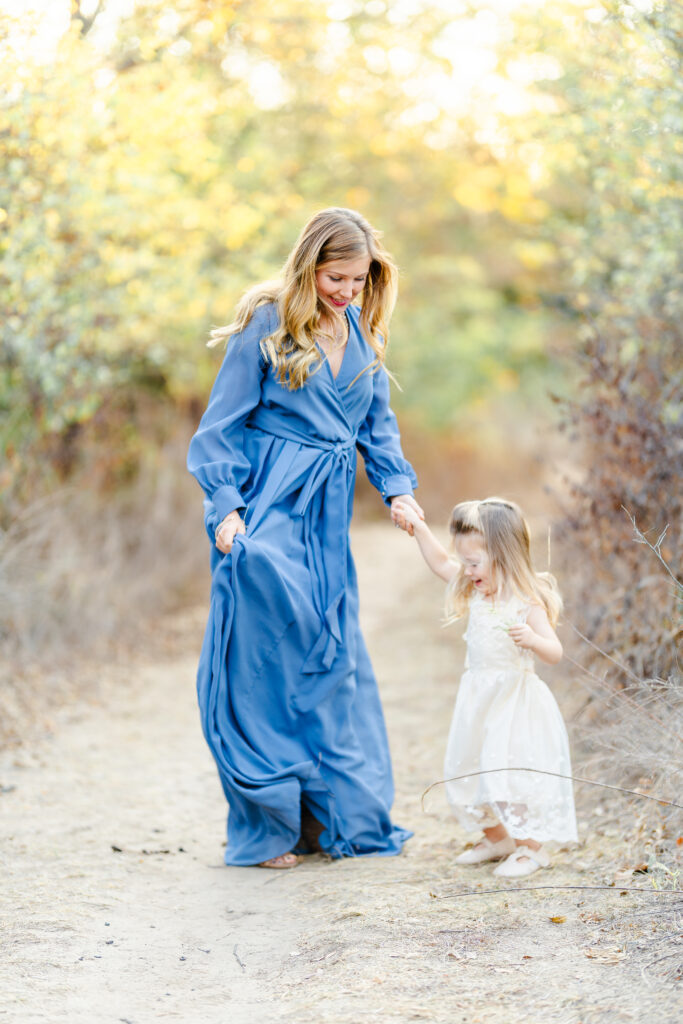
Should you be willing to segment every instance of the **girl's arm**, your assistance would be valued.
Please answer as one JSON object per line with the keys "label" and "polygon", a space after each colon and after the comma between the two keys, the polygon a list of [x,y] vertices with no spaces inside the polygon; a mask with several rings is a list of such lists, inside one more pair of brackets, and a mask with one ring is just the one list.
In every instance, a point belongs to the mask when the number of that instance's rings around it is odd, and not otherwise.
{"label": "girl's arm", "polygon": [[395,499],[392,503],[392,518],[396,522],[405,522],[406,526],[416,539],[422,555],[429,568],[438,576],[447,582],[451,580],[457,569],[449,557],[448,553],[413,507],[404,503],[399,499]]}
{"label": "girl's arm", "polygon": [[516,645],[531,651],[543,661],[549,664],[555,664],[561,660],[563,652],[562,646],[548,619],[545,609],[539,605],[533,605],[529,611],[526,623],[516,624],[509,628],[508,633]]}

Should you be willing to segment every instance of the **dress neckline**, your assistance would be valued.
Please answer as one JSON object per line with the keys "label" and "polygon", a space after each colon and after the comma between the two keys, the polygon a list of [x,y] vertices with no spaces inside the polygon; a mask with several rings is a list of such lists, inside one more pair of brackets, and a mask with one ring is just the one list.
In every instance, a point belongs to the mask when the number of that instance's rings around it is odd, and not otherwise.
{"label": "dress neckline", "polygon": [[330,376],[335,385],[343,370],[348,350],[351,340],[351,322],[346,308],[343,314],[346,326],[346,339],[340,365],[336,374],[332,373],[332,368],[329,359],[329,353],[325,352],[320,343],[316,341],[316,345],[321,353],[329,371]]}
{"label": "dress neckline", "polygon": [[478,592],[475,592],[472,599],[485,606],[492,609],[492,610],[509,605],[515,601],[521,600],[517,595],[513,594],[507,598],[498,598],[494,600],[490,600],[486,597]]}

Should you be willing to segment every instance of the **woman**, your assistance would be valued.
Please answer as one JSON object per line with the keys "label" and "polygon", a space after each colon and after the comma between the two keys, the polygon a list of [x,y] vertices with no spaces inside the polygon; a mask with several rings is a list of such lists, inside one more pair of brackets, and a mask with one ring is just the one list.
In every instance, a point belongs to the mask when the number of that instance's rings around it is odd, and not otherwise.
{"label": "woman", "polygon": [[383,717],[375,680],[359,627],[356,577],[348,542],[358,447],[364,458],[368,475],[389,505],[396,497],[421,512],[411,493],[417,479],[402,454],[384,363],[388,321],[395,297],[396,269],[369,224],[355,211],[333,208],[318,213],[305,227],[278,280],[257,286],[243,296],[234,323],[212,333],[213,344],[228,340],[226,356],[188,455],[188,467],[206,492],[205,519],[213,545],[211,607],[198,673],[198,696],[204,733],[215,759],[229,807],[226,864],[282,868],[299,863],[295,851],[321,849],[334,857],[398,853],[409,834],[389,821],[394,788]]}

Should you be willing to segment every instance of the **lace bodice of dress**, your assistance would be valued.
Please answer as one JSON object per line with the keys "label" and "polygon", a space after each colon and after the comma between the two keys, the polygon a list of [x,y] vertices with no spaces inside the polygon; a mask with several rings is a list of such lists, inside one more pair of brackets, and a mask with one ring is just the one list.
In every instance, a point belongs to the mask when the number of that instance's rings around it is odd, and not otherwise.
{"label": "lace bodice of dress", "polygon": [[469,619],[465,637],[467,644],[467,666],[471,671],[528,668],[534,665],[532,652],[516,646],[506,631],[512,624],[525,622],[529,606],[519,598],[514,597],[506,601],[498,600],[494,602],[484,599],[480,594],[474,594],[470,604]]}

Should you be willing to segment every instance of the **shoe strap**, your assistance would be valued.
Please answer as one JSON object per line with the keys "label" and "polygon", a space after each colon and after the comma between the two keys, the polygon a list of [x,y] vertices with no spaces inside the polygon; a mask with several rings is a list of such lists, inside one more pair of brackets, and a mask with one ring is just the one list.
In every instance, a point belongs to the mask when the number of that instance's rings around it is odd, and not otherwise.
{"label": "shoe strap", "polygon": [[548,863],[548,859],[542,848],[537,851],[525,846],[518,847],[510,857],[517,863],[521,858],[526,857],[533,861],[540,867],[545,867]]}

